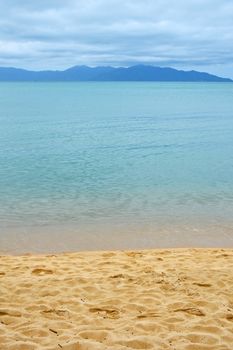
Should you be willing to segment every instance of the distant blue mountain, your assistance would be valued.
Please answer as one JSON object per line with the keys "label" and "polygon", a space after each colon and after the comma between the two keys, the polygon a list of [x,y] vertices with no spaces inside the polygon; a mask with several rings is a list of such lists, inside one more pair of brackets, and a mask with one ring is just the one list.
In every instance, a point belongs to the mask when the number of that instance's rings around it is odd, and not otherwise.
{"label": "distant blue mountain", "polygon": [[145,65],[137,65],[126,68],[123,67],[117,68],[105,66],[101,67],[75,66],[63,71],[32,71],[21,69],[0,67],[0,81],[162,81],[173,82],[171,81],[182,82],[232,82],[232,80],[227,78],[223,78],[203,72],[193,71],[195,70],[189,71],[178,70],[171,68],[167,68]]}

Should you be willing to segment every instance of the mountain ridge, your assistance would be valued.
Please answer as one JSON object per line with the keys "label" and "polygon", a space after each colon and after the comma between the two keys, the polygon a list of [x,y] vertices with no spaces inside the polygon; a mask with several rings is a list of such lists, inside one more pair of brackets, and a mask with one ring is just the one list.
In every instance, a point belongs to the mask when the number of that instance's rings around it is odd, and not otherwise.
{"label": "mountain ridge", "polygon": [[179,70],[169,67],[163,67],[139,64],[128,67],[119,67],[103,66],[91,67],[83,65],[84,66],[75,66],[62,70],[47,70],[35,71],[11,67],[0,67],[0,81],[144,81],[191,82],[233,82],[233,80],[227,78],[223,78],[209,73],[192,70],[189,71]]}

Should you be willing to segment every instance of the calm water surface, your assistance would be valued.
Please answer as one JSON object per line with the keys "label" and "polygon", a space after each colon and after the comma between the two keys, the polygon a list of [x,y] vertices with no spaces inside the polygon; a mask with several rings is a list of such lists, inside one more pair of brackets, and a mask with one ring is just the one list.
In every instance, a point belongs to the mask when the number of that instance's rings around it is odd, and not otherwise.
{"label": "calm water surface", "polygon": [[9,232],[22,232],[26,235],[41,232],[50,232],[62,226],[64,232],[59,239],[66,240],[65,231],[71,229],[83,235],[87,232],[97,232],[110,227],[116,228],[108,235],[117,235],[117,229],[132,228],[132,236],[135,229],[140,231],[151,230],[158,225],[176,224],[195,227],[202,225],[222,225],[230,229],[233,225],[233,83],[101,83],[0,83],[0,239],[5,240]]}

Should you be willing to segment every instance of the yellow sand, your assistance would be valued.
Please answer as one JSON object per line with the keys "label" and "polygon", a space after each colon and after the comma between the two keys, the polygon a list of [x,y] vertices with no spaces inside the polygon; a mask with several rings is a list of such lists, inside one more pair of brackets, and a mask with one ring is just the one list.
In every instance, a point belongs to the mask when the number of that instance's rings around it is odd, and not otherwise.
{"label": "yellow sand", "polygon": [[21,256],[1,256],[0,261],[0,350],[62,349],[66,350],[117,349],[141,349],[198,350],[211,349],[218,350],[233,349],[233,250],[221,249],[169,249],[126,252],[96,252],[38,256],[27,255]]}

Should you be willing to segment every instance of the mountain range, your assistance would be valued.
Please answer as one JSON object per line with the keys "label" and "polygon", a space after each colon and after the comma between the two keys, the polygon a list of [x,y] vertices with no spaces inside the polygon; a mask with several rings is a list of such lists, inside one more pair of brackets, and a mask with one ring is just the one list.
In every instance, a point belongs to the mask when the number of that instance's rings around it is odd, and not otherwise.
{"label": "mountain range", "polygon": [[233,80],[226,78],[222,78],[208,73],[191,70],[192,71],[185,71],[167,67],[161,67],[146,65],[136,65],[129,67],[119,67],[101,66],[97,67],[79,66],[75,66],[62,71],[57,70],[35,71],[16,68],[0,67],[0,81],[165,81],[170,82],[174,81],[181,82],[232,82]]}

